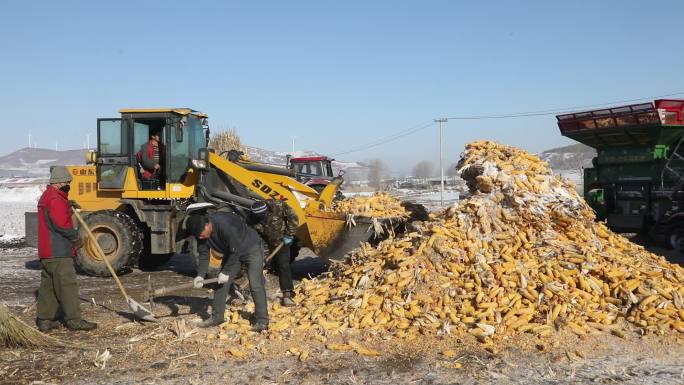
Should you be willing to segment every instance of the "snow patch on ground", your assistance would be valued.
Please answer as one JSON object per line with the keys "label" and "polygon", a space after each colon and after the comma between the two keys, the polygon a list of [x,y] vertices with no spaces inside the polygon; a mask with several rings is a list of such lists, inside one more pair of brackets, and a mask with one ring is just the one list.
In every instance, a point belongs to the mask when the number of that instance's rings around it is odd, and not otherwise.
{"label": "snow patch on ground", "polygon": [[0,242],[6,243],[14,241],[25,236],[24,223],[24,213],[28,211],[35,212],[37,209],[37,202],[43,190],[43,186],[31,186],[11,188],[3,187],[0,188]]}
{"label": "snow patch on ground", "polygon": [[15,187],[0,187],[0,202],[32,202],[36,203],[44,190],[44,186],[36,185],[31,186]]}
{"label": "snow patch on ground", "polygon": [[359,197],[363,196],[364,197],[373,196],[376,192],[373,191],[369,192],[350,192],[342,191],[343,195],[347,198],[355,197]]}
{"label": "snow patch on ground", "polygon": [[0,242],[7,240],[12,240],[24,237],[25,233],[24,226],[24,213],[28,211],[34,212],[37,210],[36,206],[38,202],[0,202],[0,237],[1,235]]}

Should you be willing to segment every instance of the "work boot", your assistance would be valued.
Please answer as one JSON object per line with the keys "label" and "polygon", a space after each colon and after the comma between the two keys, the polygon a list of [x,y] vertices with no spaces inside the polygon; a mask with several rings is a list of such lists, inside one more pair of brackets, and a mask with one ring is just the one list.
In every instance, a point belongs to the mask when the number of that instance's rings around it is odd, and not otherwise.
{"label": "work boot", "polygon": [[222,319],[216,319],[212,317],[208,318],[208,319],[201,321],[197,323],[197,327],[203,328],[207,328],[215,326],[222,324],[222,323],[226,321]]}
{"label": "work boot", "polygon": [[57,328],[61,325],[58,321],[43,319],[36,319],[36,323],[37,327],[40,332],[46,332],[53,329]]}
{"label": "work boot", "polygon": [[259,320],[261,321],[256,321],[252,326],[252,331],[259,333],[263,331],[267,331],[268,329],[268,321],[266,320]]}
{"label": "work boot", "polygon": [[93,330],[97,328],[97,323],[91,322],[81,319],[77,319],[75,320],[67,320],[65,324],[68,329],[74,331],[88,331]]}
{"label": "work boot", "polygon": [[292,307],[297,305],[293,299],[293,292],[291,291],[283,291],[281,301],[281,305],[287,307]]}

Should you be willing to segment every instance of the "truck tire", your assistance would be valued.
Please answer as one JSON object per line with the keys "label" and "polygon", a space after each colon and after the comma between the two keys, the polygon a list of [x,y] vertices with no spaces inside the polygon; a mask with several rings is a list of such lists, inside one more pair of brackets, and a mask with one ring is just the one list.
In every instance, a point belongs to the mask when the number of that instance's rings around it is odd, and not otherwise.
{"label": "truck tire", "polygon": [[[130,272],[130,260],[137,260],[142,250],[143,242],[142,235],[136,224],[129,216],[122,212],[113,210],[103,210],[90,213],[85,216],[84,220],[91,230],[116,273],[121,274]],[[85,230],[81,228],[80,235],[84,240],[84,246],[78,250],[76,258],[76,266],[83,274],[101,277],[107,277],[111,275],[104,262],[98,257],[94,247],[89,239]]]}
{"label": "truck tire", "polygon": [[679,223],[679,226],[673,226],[670,230],[668,236],[669,246],[674,249],[680,252],[684,252],[684,223]]}

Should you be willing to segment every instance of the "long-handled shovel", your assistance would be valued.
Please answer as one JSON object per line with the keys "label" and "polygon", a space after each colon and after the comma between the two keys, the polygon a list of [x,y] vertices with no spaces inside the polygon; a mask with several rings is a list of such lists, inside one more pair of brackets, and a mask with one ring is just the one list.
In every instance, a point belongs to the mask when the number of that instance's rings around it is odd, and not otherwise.
{"label": "long-handled shovel", "polygon": [[284,242],[280,242],[277,246],[264,260],[264,265],[266,266],[279,250],[284,246]]}
{"label": "long-handled shovel", "polygon": [[107,258],[105,256],[97,240],[77,210],[73,210],[74,213],[77,219],[86,231],[89,238],[94,247],[98,257],[103,260],[121,292],[130,308],[133,312],[134,316],[139,319],[152,322],[157,322],[158,320],[154,317],[153,313],[144,307],[139,303],[127,295],[125,290],[119,279]]}
{"label": "long-handled shovel", "polygon": [[[152,291],[151,283],[149,284],[148,289],[144,294],[144,297],[147,298],[150,303],[153,303],[154,298],[173,292],[189,289],[194,287],[194,282],[190,282],[186,283],[173,286],[163,287]],[[282,241],[264,260],[264,264],[267,264],[280,249],[285,245]],[[210,279],[206,279],[202,282],[205,285],[218,282],[218,278],[212,278]],[[245,299],[241,298],[243,300]]]}

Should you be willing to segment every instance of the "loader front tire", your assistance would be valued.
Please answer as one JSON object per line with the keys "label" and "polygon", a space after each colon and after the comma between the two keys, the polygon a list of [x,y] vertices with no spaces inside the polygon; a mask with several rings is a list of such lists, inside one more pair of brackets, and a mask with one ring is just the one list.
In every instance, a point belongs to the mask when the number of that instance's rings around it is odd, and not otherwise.
{"label": "loader front tire", "polygon": [[[128,215],[123,212],[112,210],[104,210],[89,213],[84,220],[97,240],[103,252],[117,274],[123,274],[131,271],[129,263],[138,259],[143,247],[142,235],[136,224]],[[95,247],[84,229],[80,229],[80,235],[84,241],[84,246],[78,250],[76,258],[76,265],[80,272],[90,276],[107,277],[112,276],[105,263],[98,255]]]}

